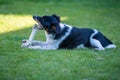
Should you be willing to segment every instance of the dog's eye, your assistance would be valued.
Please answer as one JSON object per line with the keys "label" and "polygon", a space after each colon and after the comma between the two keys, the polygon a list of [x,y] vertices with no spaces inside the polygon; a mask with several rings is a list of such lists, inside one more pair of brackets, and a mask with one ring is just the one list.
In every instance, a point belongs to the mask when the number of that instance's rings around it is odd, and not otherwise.
{"label": "dog's eye", "polygon": [[52,26],[54,26],[54,24],[49,25]]}

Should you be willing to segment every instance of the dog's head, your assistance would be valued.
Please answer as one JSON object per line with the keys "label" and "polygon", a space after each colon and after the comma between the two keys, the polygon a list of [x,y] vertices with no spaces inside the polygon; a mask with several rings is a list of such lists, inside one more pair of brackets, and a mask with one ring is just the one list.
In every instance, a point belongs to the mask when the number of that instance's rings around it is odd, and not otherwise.
{"label": "dog's head", "polygon": [[53,16],[41,16],[43,17],[37,16],[33,16],[33,19],[40,25],[42,25],[44,30],[49,34],[59,34],[60,30],[60,26],[59,25],[60,21],[60,17],[55,15],[51,15]]}

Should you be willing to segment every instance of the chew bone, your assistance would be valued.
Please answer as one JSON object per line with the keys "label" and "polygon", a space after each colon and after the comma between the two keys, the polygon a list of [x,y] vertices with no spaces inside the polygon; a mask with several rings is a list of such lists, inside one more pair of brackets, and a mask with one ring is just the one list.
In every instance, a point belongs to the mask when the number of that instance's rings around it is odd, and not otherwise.
{"label": "chew bone", "polygon": [[43,26],[39,24],[37,25],[38,24],[34,24],[34,26],[38,27],[39,30],[43,30]]}

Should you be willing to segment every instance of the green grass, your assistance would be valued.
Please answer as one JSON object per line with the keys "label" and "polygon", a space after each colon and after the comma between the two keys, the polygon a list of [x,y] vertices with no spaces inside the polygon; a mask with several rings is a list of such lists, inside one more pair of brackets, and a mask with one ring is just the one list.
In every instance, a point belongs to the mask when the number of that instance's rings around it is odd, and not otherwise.
{"label": "green grass", "polygon": [[[120,72],[120,36],[119,38],[120,32],[120,9],[119,11],[120,5],[120,1],[118,0],[74,0],[76,1],[70,0],[63,0],[59,1],[57,0],[49,1],[45,0],[43,1],[35,0],[37,1],[27,0],[0,0],[0,80],[120,80],[120,76],[119,78]],[[117,45],[117,48],[103,51],[95,51],[91,49],[84,49],[62,50],[37,50],[25,49],[20,47],[23,39],[27,39],[29,36],[31,31],[31,27],[36,23],[32,20],[32,15],[50,15],[52,14],[56,14],[62,17],[62,22],[65,23],[75,26],[82,28],[81,27],[95,28],[99,30]],[[39,31],[36,36],[35,39],[45,41],[45,36],[43,31]]]}

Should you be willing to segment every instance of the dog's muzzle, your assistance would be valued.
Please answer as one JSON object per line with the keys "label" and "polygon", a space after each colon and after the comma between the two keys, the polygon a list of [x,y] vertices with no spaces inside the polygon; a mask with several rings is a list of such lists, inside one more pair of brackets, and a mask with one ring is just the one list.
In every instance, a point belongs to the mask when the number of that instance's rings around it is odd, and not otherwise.
{"label": "dog's muzzle", "polygon": [[38,24],[38,25],[36,24],[33,26],[37,26],[39,30],[43,30],[44,29],[42,25],[39,20],[38,21],[39,16],[33,16],[33,18]]}

